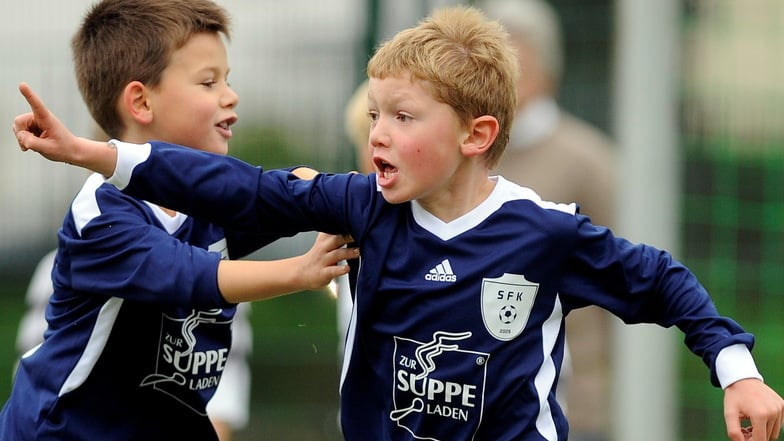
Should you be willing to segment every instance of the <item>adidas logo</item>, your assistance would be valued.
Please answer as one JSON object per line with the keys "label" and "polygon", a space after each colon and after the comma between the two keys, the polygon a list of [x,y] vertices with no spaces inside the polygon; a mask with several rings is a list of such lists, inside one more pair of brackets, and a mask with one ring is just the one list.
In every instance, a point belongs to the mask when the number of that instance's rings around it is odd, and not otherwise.
{"label": "adidas logo", "polygon": [[428,272],[425,276],[425,280],[431,281],[450,282],[455,282],[457,278],[453,272],[450,263],[448,259],[444,259],[441,263],[437,265]]}

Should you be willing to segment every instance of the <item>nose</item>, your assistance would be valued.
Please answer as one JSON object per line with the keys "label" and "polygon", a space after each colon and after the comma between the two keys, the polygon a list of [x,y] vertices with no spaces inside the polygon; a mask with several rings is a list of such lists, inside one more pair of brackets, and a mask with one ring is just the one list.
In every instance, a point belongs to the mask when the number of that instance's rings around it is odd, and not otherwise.
{"label": "nose", "polygon": [[382,118],[378,118],[370,125],[369,139],[369,143],[370,147],[383,147],[389,145],[389,136],[382,122]]}
{"label": "nose", "polygon": [[223,107],[232,108],[232,109],[236,107],[239,101],[239,97],[237,93],[227,84],[226,86],[226,90],[221,99],[221,104]]}

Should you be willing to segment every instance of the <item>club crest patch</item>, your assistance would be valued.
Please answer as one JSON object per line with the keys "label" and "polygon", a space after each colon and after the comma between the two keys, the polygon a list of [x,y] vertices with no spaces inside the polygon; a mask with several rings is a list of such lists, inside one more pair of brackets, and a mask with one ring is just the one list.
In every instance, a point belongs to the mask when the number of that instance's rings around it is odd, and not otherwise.
{"label": "club crest patch", "polygon": [[487,331],[498,340],[506,341],[511,340],[520,335],[526,325],[538,291],[539,284],[528,281],[523,275],[505,273],[502,277],[491,279],[487,278],[483,279],[481,296],[482,316]]}

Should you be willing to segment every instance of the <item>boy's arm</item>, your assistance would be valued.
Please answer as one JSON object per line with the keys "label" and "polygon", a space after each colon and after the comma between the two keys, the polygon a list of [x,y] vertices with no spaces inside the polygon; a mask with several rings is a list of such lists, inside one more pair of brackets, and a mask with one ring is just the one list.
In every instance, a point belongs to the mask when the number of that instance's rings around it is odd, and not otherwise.
{"label": "boy's arm", "polygon": [[17,116],[14,121],[13,128],[18,144],[23,151],[30,150],[37,152],[49,160],[76,165],[102,174],[107,177],[112,175],[116,166],[117,156],[116,150],[106,143],[78,137],[74,135],[52,114],[42,101],[27,84],[21,83],[18,88],[31,107],[31,112]]}
{"label": "boy's arm", "polygon": [[[578,217],[577,240],[570,265],[581,270],[567,273],[559,287],[567,309],[588,304],[595,304],[608,309],[627,323],[656,323],[665,327],[676,326],[684,332],[686,345],[711,368],[711,381],[725,390],[724,413],[728,436],[734,441],[749,439],[760,441],[777,438],[782,422],[784,403],[779,395],[763,383],[749,351],[754,342],[753,336],[729,318],[720,316],[708,293],[692,272],[668,253],[650,246],[632,243],[613,236],[610,230],[593,226],[587,218]],[[739,424],[745,419],[754,426],[753,437],[745,438]],[[608,241],[615,242],[608,247]]]}
{"label": "boy's arm", "polygon": [[[26,83],[21,83],[18,88],[30,105],[31,112],[19,115],[14,119],[13,130],[22,151],[32,150],[53,161],[66,163],[79,166],[99,173],[108,178],[114,174],[117,162],[117,152],[113,144],[77,137],[70,132],[45,105]],[[300,167],[292,171],[301,179],[311,179],[319,172],[306,167]]]}
{"label": "boy's arm", "polygon": [[320,289],[339,276],[348,273],[349,266],[340,262],[358,257],[359,251],[355,248],[346,248],[342,246],[352,241],[349,237],[320,233],[312,248],[305,255],[273,261],[236,261],[222,260],[218,266],[218,286],[225,300],[231,303],[262,300],[288,293],[306,290]]}
{"label": "boy's arm", "polygon": [[[20,87],[34,112],[18,116],[13,127],[22,150],[33,150],[51,160],[66,162],[93,170],[107,177],[109,182],[127,194],[232,229],[256,230],[279,236],[287,236],[306,231],[323,231],[333,233],[350,233],[349,220],[362,218],[345,212],[352,208],[361,212],[366,206],[368,193],[363,193],[371,183],[367,180],[352,179],[354,175],[334,175],[329,178],[320,173],[312,184],[302,179],[291,179],[295,176],[288,171],[265,171],[263,179],[261,169],[234,158],[162,143],[132,144],[116,142],[116,150],[103,143],[76,137],[52,115],[39,98],[25,84]],[[350,208],[347,193],[366,197],[361,202],[353,201]]]}

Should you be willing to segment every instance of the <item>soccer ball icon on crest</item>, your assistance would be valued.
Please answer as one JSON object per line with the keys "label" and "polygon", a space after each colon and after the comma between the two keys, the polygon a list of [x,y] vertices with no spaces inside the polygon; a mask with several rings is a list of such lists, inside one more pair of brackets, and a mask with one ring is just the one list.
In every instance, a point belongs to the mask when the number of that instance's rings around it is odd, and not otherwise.
{"label": "soccer ball icon on crest", "polygon": [[502,307],[499,312],[499,317],[502,323],[507,325],[512,323],[517,317],[517,312],[515,307],[511,304],[507,304]]}

